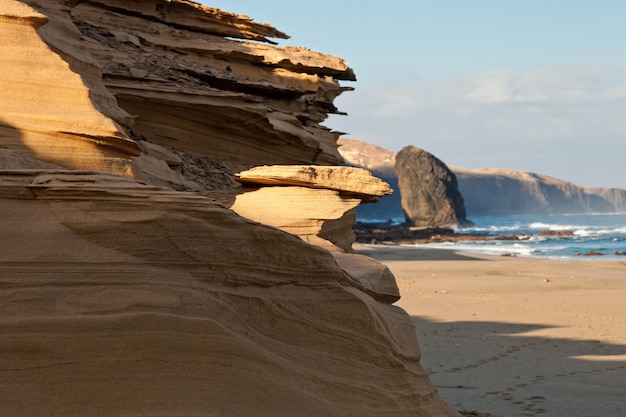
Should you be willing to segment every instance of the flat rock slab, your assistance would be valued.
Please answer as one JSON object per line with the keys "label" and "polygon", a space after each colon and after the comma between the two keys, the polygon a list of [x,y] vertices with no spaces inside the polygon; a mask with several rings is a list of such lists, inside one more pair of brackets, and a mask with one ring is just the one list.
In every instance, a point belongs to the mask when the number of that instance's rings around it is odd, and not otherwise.
{"label": "flat rock slab", "polygon": [[244,183],[263,185],[291,185],[312,188],[320,188],[355,194],[367,197],[380,197],[391,194],[393,191],[387,183],[372,175],[369,171],[359,168],[339,166],[318,166],[296,165],[284,166],[279,165],[275,166],[260,166],[235,174],[237,180]]}

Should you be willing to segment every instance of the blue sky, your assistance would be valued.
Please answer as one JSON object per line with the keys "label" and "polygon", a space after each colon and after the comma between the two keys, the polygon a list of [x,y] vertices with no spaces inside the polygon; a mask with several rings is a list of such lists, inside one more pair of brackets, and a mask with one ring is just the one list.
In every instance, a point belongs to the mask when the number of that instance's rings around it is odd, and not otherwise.
{"label": "blue sky", "polygon": [[541,0],[509,1],[505,0],[371,1],[352,2],[319,0],[314,2],[223,0],[201,2],[206,5],[246,15],[257,21],[269,23],[292,37],[279,45],[297,45],[344,58],[357,74],[356,90],[342,95],[335,103],[349,116],[333,116],[324,124],[351,137],[394,150],[411,144],[434,154],[449,165],[467,168],[503,168],[536,172],[571,181],[580,185],[626,187],[626,0]]}

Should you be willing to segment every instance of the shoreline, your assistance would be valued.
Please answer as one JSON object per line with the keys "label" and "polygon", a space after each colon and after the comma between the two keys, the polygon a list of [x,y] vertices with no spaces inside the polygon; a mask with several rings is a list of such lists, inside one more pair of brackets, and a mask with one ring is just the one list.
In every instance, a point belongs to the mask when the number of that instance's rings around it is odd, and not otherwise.
{"label": "shoreline", "polygon": [[[396,253],[398,258],[407,258],[403,260],[419,260],[423,258],[442,260],[469,260],[473,259],[492,260],[503,260],[511,258],[522,259],[534,259],[548,261],[599,261],[620,262],[626,264],[626,252],[614,253],[598,253],[594,251],[572,255],[556,257],[557,256],[518,254],[512,253],[512,251],[504,251],[500,253],[483,253],[490,251],[486,249],[479,248],[466,250],[462,248],[457,249],[453,245],[456,243],[463,243],[462,239],[457,241],[437,242],[379,242],[373,243],[355,242],[352,247],[359,253],[366,254],[376,248],[377,252],[381,252],[377,256],[385,257],[385,252],[388,256],[395,257],[391,254]],[[451,246],[443,248],[434,245],[449,244]],[[433,251],[433,255],[428,253],[419,251]],[[389,248],[388,251],[381,248]],[[412,253],[409,251],[418,251]]]}
{"label": "shoreline", "polygon": [[445,261],[500,260],[505,260],[512,257],[497,255],[492,255],[468,252],[454,249],[455,248],[439,248],[429,247],[425,245],[410,243],[378,243],[374,244],[362,243],[354,243],[352,246],[355,252],[364,255],[369,256],[380,261],[411,261],[432,260]]}
{"label": "shoreline", "polygon": [[422,364],[445,401],[456,410],[473,410],[505,416],[587,417],[592,414],[607,417],[622,417],[626,411],[623,400],[626,396],[626,307],[626,261],[593,258],[588,261],[478,255],[443,249],[417,248],[394,245],[354,244],[355,251],[375,259],[388,266],[395,276],[402,297],[396,304],[411,315],[415,323],[423,356]]}
{"label": "shoreline", "polygon": [[431,247],[491,255],[519,256],[524,257],[530,256],[548,259],[571,259],[592,258],[626,260],[626,214],[597,215],[582,214],[578,215],[523,216],[517,215],[477,218],[475,226],[467,229],[444,227],[412,227],[405,223],[394,223],[390,221],[382,223],[357,222],[353,228],[358,243],[367,244],[394,244],[425,245]]}

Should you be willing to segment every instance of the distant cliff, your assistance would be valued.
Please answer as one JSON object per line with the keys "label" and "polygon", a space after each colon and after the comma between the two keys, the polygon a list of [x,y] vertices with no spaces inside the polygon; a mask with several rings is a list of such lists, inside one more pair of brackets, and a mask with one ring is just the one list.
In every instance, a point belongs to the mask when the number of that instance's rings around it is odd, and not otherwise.
{"label": "distant cliff", "polygon": [[[457,178],[459,189],[463,197],[467,216],[527,214],[588,213],[626,212],[626,190],[615,188],[597,188],[581,187],[569,182],[539,174],[499,169],[487,169],[473,170],[451,167]],[[339,151],[348,164],[369,169],[376,175],[382,176],[397,192],[392,196],[382,198],[376,205],[368,205],[357,208],[357,213],[360,219],[374,219],[399,218],[403,216],[397,184],[397,178],[390,174],[395,163],[395,152],[353,139],[341,139]]]}
{"label": "distant cliff", "polygon": [[543,175],[532,173],[498,169],[491,169],[469,170],[458,168],[453,168],[457,176],[460,188],[465,198],[466,209],[474,215],[542,214],[577,213],[604,213],[626,211],[626,190],[610,188],[591,188],[581,187],[566,181]]}

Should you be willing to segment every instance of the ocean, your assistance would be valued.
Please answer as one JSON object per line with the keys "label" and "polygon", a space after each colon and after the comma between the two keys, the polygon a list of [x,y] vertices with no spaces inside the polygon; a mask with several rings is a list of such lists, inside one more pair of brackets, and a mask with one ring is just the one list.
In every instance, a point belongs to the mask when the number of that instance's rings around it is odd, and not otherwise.
{"label": "ocean", "polygon": [[[535,215],[496,216],[472,217],[475,226],[471,228],[456,230],[461,233],[498,235],[521,234],[529,233],[533,235],[529,240],[517,241],[463,241],[448,243],[421,244],[420,247],[444,248],[471,253],[494,255],[506,255],[552,259],[610,259],[626,261],[626,256],[614,254],[617,252],[626,252],[626,213],[610,214]],[[545,230],[560,232],[572,232],[572,236],[539,236],[540,232]],[[601,253],[603,256],[578,256],[578,254],[586,254],[591,251]]]}

